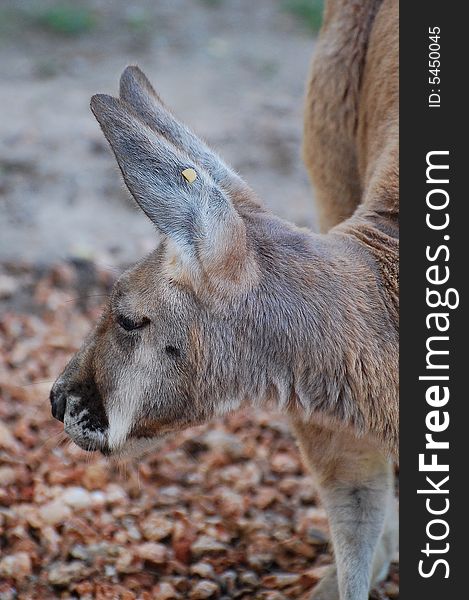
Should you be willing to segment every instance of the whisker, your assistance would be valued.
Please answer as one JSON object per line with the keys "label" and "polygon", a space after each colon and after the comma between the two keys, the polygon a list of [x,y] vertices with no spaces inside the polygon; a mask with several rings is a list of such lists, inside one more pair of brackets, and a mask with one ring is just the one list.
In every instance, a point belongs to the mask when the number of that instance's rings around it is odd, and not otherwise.
{"label": "whisker", "polygon": [[94,458],[94,454],[95,446],[94,447],[91,441],[88,447],[88,452],[86,458],[86,462],[87,466],[91,464],[93,462]]}
{"label": "whisker", "polygon": [[141,491],[142,489],[142,485],[140,475],[140,471],[137,466],[137,468],[134,470],[136,471],[137,485],[139,490]]}
{"label": "whisker", "polygon": [[69,443],[71,442],[69,437],[68,436],[64,430],[63,435],[64,436],[60,439],[59,444],[60,447],[64,447],[68,441]]}
{"label": "whisker", "polygon": [[64,304],[78,301],[83,300],[84,300],[95,297],[110,297],[110,294],[106,294],[102,293],[103,294],[93,294],[77,297],[72,298],[63,302]]}
{"label": "whisker", "polygon": [[184,447],[184,452],[188,457],[190,460],[196,464],[200,464],[200,459],[194,451],[193,451],[188,447]]}
{"label": "whisker", "polygon": [[119,478],[125,482],[128,482],[130,478],[129,476],[128,469],[128,464],[126,459],[120,458],[116,461],[117,470],[118,468]]}
{"label": "whisker", "polygon": [[90,463],[90,451],[92,447],[92,444],[90,440],[86,445],[86,450],[84,451],[85,453],[83,457],[84,459],[85,466],[88,466]]}
{"label": "whisker", "polygon": [[48,451],[53,448],[61,448],[66,440],[67,436],[63,430],[49,436],[45,441],[44,441],[33,449],[35,453],[40,453],[44,451],[44,450]]}
{"label": "whisker", "polygon": [[11,387],[21,388],[28,387],[34,385],[46,384],[55,382],[55,380],[39,380],[41,381],[36,381],[23,384],[11,384]]}
{"label": "whisker", "polygon": [[123,269],[122,268],[97,261],[93,261],[93,264],[97,266],[106,271],[118,274],[122,274],[123,273]]}
{"label": "whisker", "polygon": [[73,440],[70,438],[69,437],[67,441],[66,439],[66,444],[64,446],[64,453],[68,453],[68,452],[71,447],[73,443]]}
{"label": "whisker", "polygon": [[50,411],[50,405],[49,400],[47,397],[39,400],[39,402],[37,405],[30,402],[28,403],[32,410],[31,414],[28,413],[28,418],[31,422],[35,421],[38,416],[44,412],[42,411],[47,411],[48,417],[47,421],[52,421],[52,417]]}
{"label": "whisker", "polygon": [[36,452],[42,450],[45,448],[49,449],[49,446],[53,444],[58,448],[62,442],[66,440],[66,433],[62,430],[51,435],[42,443],[36,448]]}

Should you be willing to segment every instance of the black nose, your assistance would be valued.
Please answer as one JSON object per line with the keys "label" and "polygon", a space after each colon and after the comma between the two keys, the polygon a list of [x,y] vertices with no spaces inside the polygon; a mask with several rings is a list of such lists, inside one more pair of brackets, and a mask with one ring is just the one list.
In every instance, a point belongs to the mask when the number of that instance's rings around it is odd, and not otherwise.
{"label": "black nose", "polygon": [[53,417],[58,420],[62,422],[64,421],[64,418],[66,406],[66,396],[63,390],[58,383],[55,383],[52,388],[50,394],[50,398],[52,413]]}

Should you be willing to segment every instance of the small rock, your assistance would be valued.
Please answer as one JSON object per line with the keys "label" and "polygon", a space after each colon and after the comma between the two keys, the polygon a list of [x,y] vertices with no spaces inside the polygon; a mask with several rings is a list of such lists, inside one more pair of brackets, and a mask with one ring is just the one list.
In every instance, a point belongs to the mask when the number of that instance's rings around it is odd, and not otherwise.
{"label": "small rock", "polygon": [[295,584],[300,580],[301,576],[297,574],[281,573],[270,575],[265,576],[262,581],[265,586],[269,588],[278,588],[282,589],[291,585]]}
{"label": "small rock", "polygon": [[316,491],[314,487],[310,481],[306,480],[301,484],[299,492],[299,497],[301,501],[305,504],[309,504],[315,501],[317,495]]}
{"label": "small rock", "polygon": [[269,487],[263,487],[258,490],[256,499],[254,500],[256,506],[261,509],[265,509],[276,501],[278,497],[278,493],[276,489]]}
{"label": "small rock", "polygon": [[59,469],[48,472],[47,475],[48,482],[52,485],[66,485],[75,483],[81,479],[83,473],[83,469],[79,466],[78,467],[62,470]]}
{"label": "small rock", "polygon": [[321,507],[310,507],[306,510],[305,514],[305,518],[311,522],[317,525],[324,525],[327,521],[327,515],[325,509]]}
{"label": "small rock", "polygon": [[[236,491],[244,493],[250,492],[252,488],[259,485],[262,479],[263,475],[261,470],[258,465],[253,462],[247,462],[243,467],[240,472],[240,476],[235,482],[235,487]],[[233,465],[234,468],[238,465]]]}
{"label": "small rock", "polygon": [[48,549],[51,555],[56,555],[59,551],[60,542],[62,541],[62,537],[58,534],[54,527],[49,525],[41,527],[41,533],[42,537],[45,542],[44,546]]}
{"label": "small rock", "polygon": [[18,597],[17,593],[15,588],[12,587],[7,584],[1,584],[0,582],[0,600],[16,600]]}
{"label": "small rock", "polygon": [[219,580],[223,587],[225,592],[226,592],[231,596],[234,592],[236,588],[237,577],[237,573],[232,570],[227,570],[220,575]]}
{"label": "small rock", "polygon": [[114,536],[114,541],[122,546],[126,545],[129,540],[129,537],[126,531],[122,530],[116,531],[116,532]]}
{"label": "small rock", "polygon": [[279,490],[288,496],[292,496],[293,494],[297,492],[299,485],[298,478],[288,476],[281,479],[279,483]]}
{"label": "small rock", "polygon": [[244,448],[238,437],[218,430],[211,430],[204,436],[203,440],[210,449],[222,451],[233,459],[237,459],[242,457],[244,453]]}
{"label": "small rock", "polygon": [[108,471],[104,465],[99,463],[95,463],[97,464],[92,464],[87,467],[82,479],[84,486],[89,490],[94,490],[103,489],[108,482]]}
{"label": "small rock", "polygon": [[311,544],[305,542],[299,538],[294,536],[287,539],[282,542],[282,547],[290,552],[307,558],[312,559],[317,555],[317,548]]}
{"label": "small rock", "polygon": [[14,452],[20,452],[20,445],[10,431],[6,424],[0,421],[0,447],[10,450]]}
{"label": "small rock", "polygon": [[82,509],[87,508],[92,505],[93,501],[92,497],[88,491],[81,487],[75,486],[77,487],[71,487],[65,490],[61,497],[64,503],[72,508],[77,509]]}
{"label": "small rock", "polygon": [[181,488],[177,486],[168,486],[160,489],[158,493],[158,500],[160,504],[167,505],[172,505],[180,503],[181,499]]}
{"label": "small rock", "polygon": [[157,515],[152,515],[142,523],[141,527],[145,538],[152,541],[159,541],[163,539],[172,533],[173,529],[173,523],[167,519],[161,516]]}
{"label": "small rock", "polygon": [[0,486],[5,487],[15,482],[16,478],[16,473],[14,469],[10,467],[6,466],[2,466],[0,469]]}
{"label": "small rock", "polygon": [[111,578],[115,576],[117,574],[117,570],[115,566],[111,565],[105,565],[105,575],[107,578]]}
{"label": "small rock", "polygon": [[180,596],[173,586],[167,582],[161,582],[152,589],[152,596],[153,600],[171,600],[180,598]]}
{"label": "small rock", "polygon": [[190,570],[191,574],[195,574],[204,579],[215,579],[215,572],[213,566],[207,563],[203,562],[199,562],[191,566]]}
{"label": "small rock", "polygon": [[39,514],[42,519],[46,524],[50,525],[54,525],[62,523],[66,520],[71,517],[71,511],[69,507],[60,500],[56,500],[49,502],[40,507]]}
{"label": "small rock", "polygon": [[247,561],[250,567],[255,568],[253,569],[261,570],[272,561],[272,556],[265,554],[250,554]]}
{"label": "small rock", "polygon": [[176,590],[178,592],[183,594],[185,598],[187,598],[188,584],[187,578],[181,575],[177,575],[170,578],[170,582]]}
{"label": "small rock", "polygon": [[61,563],[51,567],[48,574],[48,580],[51,585],[62,586],[68,585],[70,583],[84,578],[88,575],[89,571],[81,561],[73,561],[66,564]]}
{"label": "small rock", "polygon": [[217,494],[220,504],[220,509],[223,515],[230,516],[240,515],[244,514],[245,510],[245,502],[244,497],[229,489],[230,488],[223,487]]}
{"label": "small rock", "polygon": [[288,454],[283,452],[279,452],[273,457],[272,462],[272,471],[283,474],[292,474],[296,473],[299,469],[299,464],[298,460],[294,457]]}
{"label": "small rock", "polygon": [[387,596],[393,600],[399,598],[399,584],[398,586],[395,582],[389,581],[384,584],[384,591]]}
{"label": "small rock", "polygon": [[260,585],[260,581],[257,575],[252,571],[245,571],[240,574],[239,579],[242,584],[251,588],[255,588],[259,586]]}
{"label": "small rock", "polygon": [[106,502],[106,496],[103,492],[99,491],[93,491],[90,493],[91,501],[93,507],[103,507]]}
{"label": "small rock", "polygon": [[72,547],[70,551],[70,555],[74,558],[84,561],[89,560],[91,557],[91,553],[90,553],[88,548],[82,544],[78,544],[73,547]]}
{"label": "small rock", "polygon": [[264,570],[274,559],[273,554],[273,549],[271,541],[265,538],[260,544],[254,545],[248,548],[247,553],[247,562],[250,567],[258,571]]}
{"label": "small rock", "polygon": [[150,542],[139,544],[136,548],[136,554],[141,558],[155,564],[162,564],[166,561],[167,555],[166,545]]}
{"label": "small rock", "polygon": [[34,504],[20,503],[15,508],[15,513],[27,522],[31,527],[36,528],[41,528],[43,522],[39,515],[38,507]]}
{"label": "small rock", "polygon": [[106,497],[106,501],[112,504],[122,504],[128,500],[127,495],[123,489],[119,485],[115,484],[109,484],[106,488],[105,493]]}
{"label": "small rock", "polygon": [[97,558],[102,557],[106,558],[111,557],[115,557],[119,555],[120,551],[119,547],[106,541],[103,541],[86,545],[82,544],[75,544],[70,550],[70,554],[75,558],[85,561],[95,560]]}
{"label": "small rock", "polygon": [[265,594],[264,599],[267,600],[286,600],[286,596],[282,593],[277,591],[270,591]]}
{"label": "small rock", "polygon": [[323,565],[315,567],[308,570],[304,573],[304,576],[313,581],[316,582],[322,579],[330,570],[330,565]]}
{"label": "small rock", "polygon": [[201,535],[191,546],[191,549],[194,556],[198,557],[202,556],[206,554],[215,554],[220,552],[224,552],[226,549],[225,545],[210,537],[205,535]]}
{"label": "small rock", "polygon": [[133,559],[133,555],[128,549],[122,548],[117,559],[115,563],[116,570],[120,573],[129,573],[134,571],[134,567],[132,565]]}
{"label": "small rock", "polygon": [[26,552],[18,552],[18,553],[6,556],[0,560],[0,576],[5,577],[11,577],[18,581],[21,581],[32,573],[32,565],[30,557]]}
{"label": "small rock", "polygon": [[211,581],[205,580],[201,580],[195,585],[191,591],[189,596],[191,600],[202,600],[213,597],[214,595],[218,593],[219,589],[218,585]]}
{"label": "small rock", "polygon": [[128,537],[132,540],[135,541],[140,541],[142,537],[142,536],[138,528],[134,525],[129,525],[127,528]]}
{"label": "small rock", "polygon": [[172,547],[174,553],[174,557],[182,564],[190,564],[191,560],[191,540],[187,538],[174,538],[173,536]]}
{"label": "small rock", "polygon": [[323,545],[328,544],[329,540],[328,535],[324,531],[314,528],[308,528],[306,533],[307,541],[314,545]]}

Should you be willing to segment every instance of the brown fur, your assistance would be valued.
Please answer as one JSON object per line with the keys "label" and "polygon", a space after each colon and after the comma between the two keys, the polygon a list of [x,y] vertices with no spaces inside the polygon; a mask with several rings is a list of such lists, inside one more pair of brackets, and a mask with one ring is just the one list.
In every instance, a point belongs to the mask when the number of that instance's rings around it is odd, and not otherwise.
{"label": "brown fur", "polygon": [[[131,66],[122,75],[119,99],[101,95],[93,97],[91,106],[115,155],[130,192],[164,237],[160,247],[119,279],[100,324],[54,386],[51,395],[54,413],[65,420],[66,429],[78,444],[118,455],[146,451],[164,433],[195,425],[250,403],[267,406],[273,402],[290,417],[305,460],[311,467],[330,516],[337,566],[314,593],[317,600],[365,600],[371,581],[384,575],[396,545],[390,457],[398,454],[398,179],[397,0],[330,0],[327,5],[323,28],[316,49],[306,103],[304,156],[317,190],[322,234],[316,235],[282,221],[264,209],[244,181],[168,111],[141,71]],[[180,174],[190,166],[198,177],[191,185]]]}
{"label": "brown fur", "polygon": [[[389,328],[398,331],[398,223],[399,205],[398,182],[398,46],[397,42],[398,2],[391,0],[332,0],[327,3],[323,27],[315,52],[306,101],[305,121],[304,157],[316,189],[322,230],[342,233],[358,242],[370,259],[389,318]],[[393,401],[386,404],[384,419],[389,423],[398,423],[397,393]],[[397,391],[397,345],[395,355],[388,365],[394,372]]]}

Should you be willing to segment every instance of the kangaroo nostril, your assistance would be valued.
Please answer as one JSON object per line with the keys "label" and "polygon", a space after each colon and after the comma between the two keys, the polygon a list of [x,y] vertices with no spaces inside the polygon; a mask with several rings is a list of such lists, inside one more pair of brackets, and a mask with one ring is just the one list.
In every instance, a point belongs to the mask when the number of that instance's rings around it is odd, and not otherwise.
{"label": "kangaroo nostril", "polygon": [[50,395],[51,408],[53,417],[62,422],[64,421],[64,418],[66,406],[66,397],[64,393],[54,385],[51,390]]}

